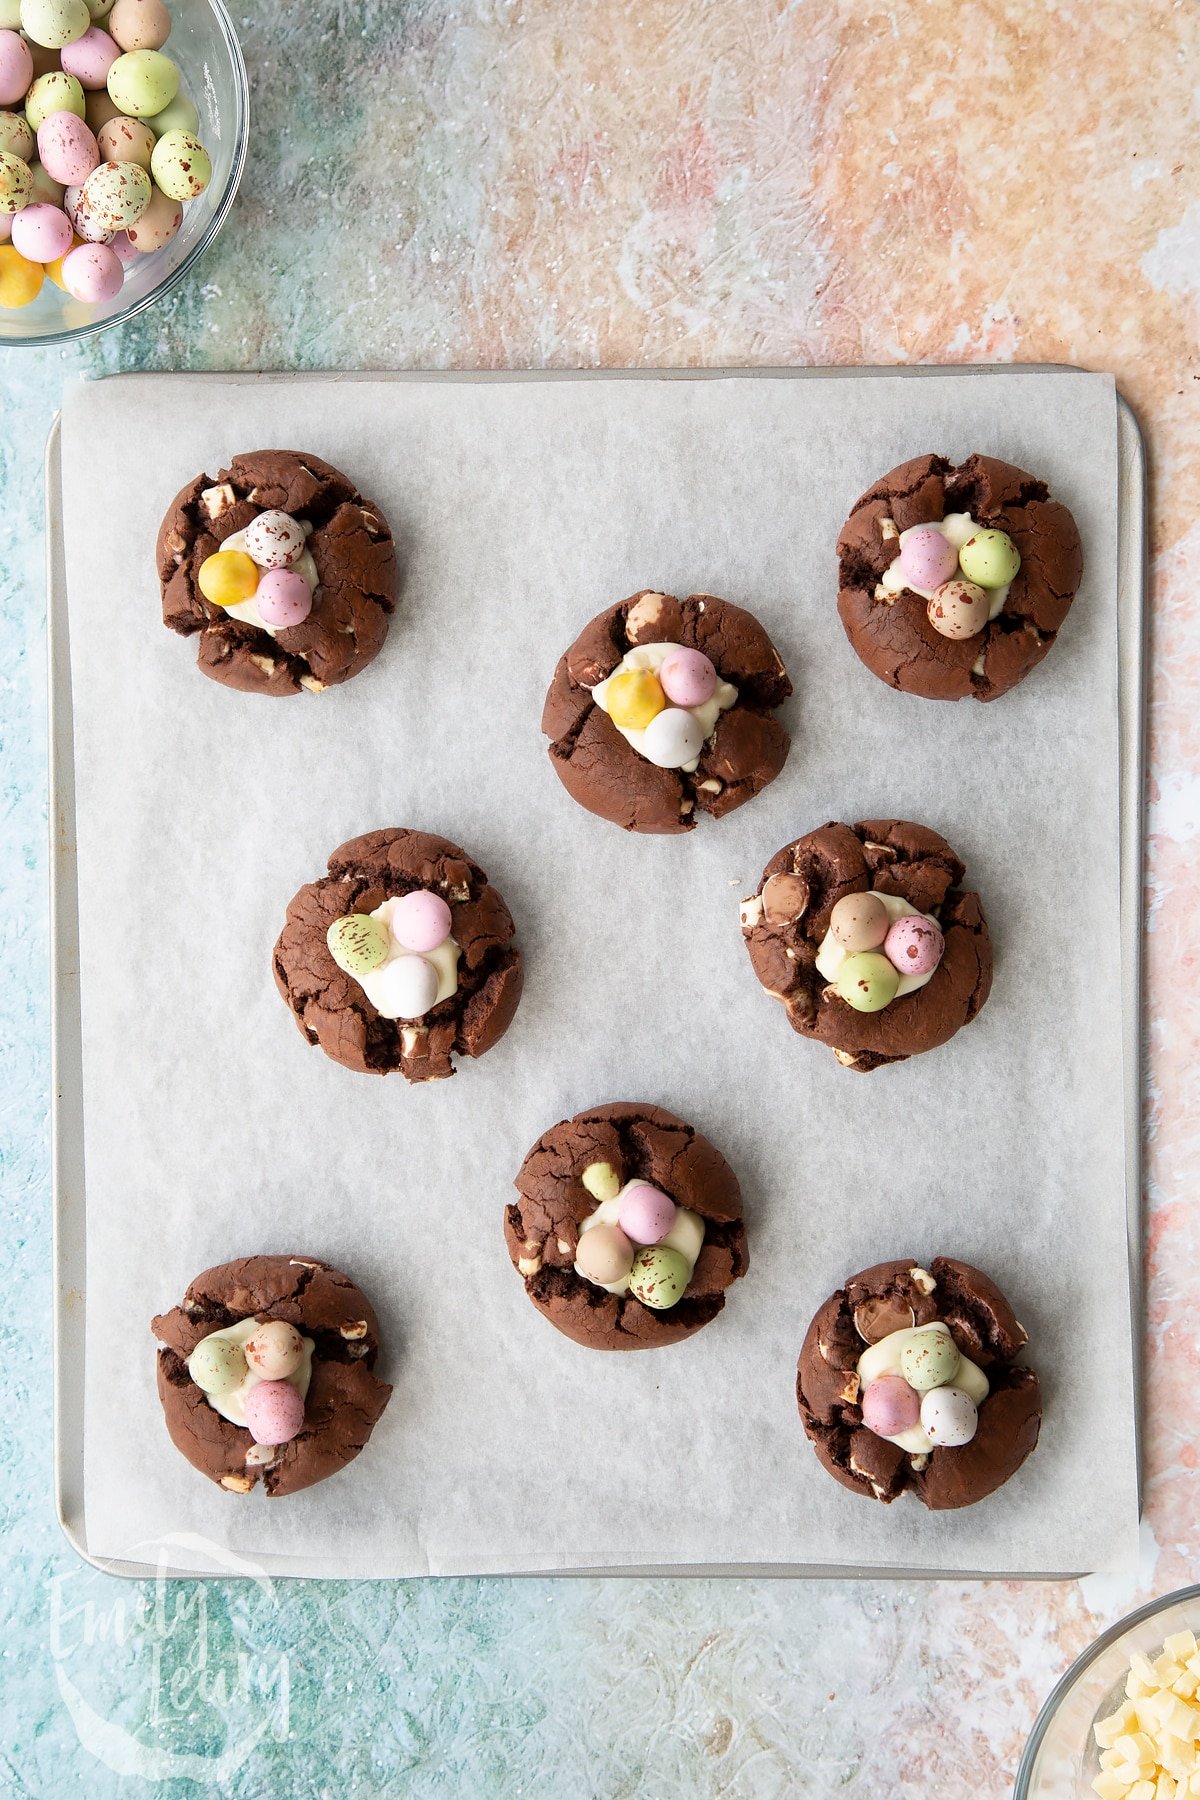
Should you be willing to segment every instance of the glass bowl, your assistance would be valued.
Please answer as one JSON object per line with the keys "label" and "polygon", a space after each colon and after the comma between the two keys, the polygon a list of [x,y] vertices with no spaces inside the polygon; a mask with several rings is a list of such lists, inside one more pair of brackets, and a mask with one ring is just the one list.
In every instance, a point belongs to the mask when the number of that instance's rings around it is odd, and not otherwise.
{"label": "glass bowl", "polygon": [[1188,1629],[1200,1637],[1200,1586],[1192,1586],[1151,1602],[1105,1631],[1071,1666],[1042,1707],[1024,1753],[1014,1789],[1014,1800],[1096,1800],[1090,1782],[1101,1771],[1092,1730],[1094,1721],[1111,1713],[1124,1701],[1130,1655],[1137,1650],[1153,1658],[1161,1649],[1165,1636]]}
{"label": "glass bowl", "polygon": [[75,300],[47,279],[34,302],[20,309],[0,309],[0,345],[46,346],[79,339],[124,322],[151,304],[185,275],[213,240],[230,210],[245,162],[248,137],[249,92],[245,66],[232,23],[221,0],[170,0],[172,31],[165,49],[181,69],[181,87],[199,112],[198,134],[210,154],[214,172],[205,193],[184,206],[182,228],[165,248],[139,257],[127,267],[122,290],[109,302],[88,305]]}

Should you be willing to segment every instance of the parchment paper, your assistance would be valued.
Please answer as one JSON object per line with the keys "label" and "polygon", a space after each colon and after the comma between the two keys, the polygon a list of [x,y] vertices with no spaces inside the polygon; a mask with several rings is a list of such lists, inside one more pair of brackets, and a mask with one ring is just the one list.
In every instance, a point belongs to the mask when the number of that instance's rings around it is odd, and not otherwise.
{"label": "parchment paper", "polygon": [[[1130,1554],[1137,1511],[1123,1179],[1117,861],[1115,397],[1108,377],[1041,373],[916,378],[474,382],[135,377],[80,388],[67,401],[63,449],[76,738],[87,1174],[86,1521],[92,1552],[126,1557],[168,1532],[191,1531],[276,1569],[379,1574],[750,1564],[1047,1572],[1108,1566]],[[886,1508],[843,1492],[819,1466],[796,1417],[794,1363],[811,1312],[852,1271],[886,1257],[977,1261],[1007,1290],[1028,1329],[1047,1404],[1041,1447],[1001,1493],[958,1515],[929,1516],[911,1499]],[[891,693],[857,662],[836,620],[834,540],[851,502],[881,471],[931,447],[957,458],[980,447],[1042,473],[1078,517],[1089,564],[1084,586],[1047,664],[999,704],[941,706]],[[447,834],[479,859],[511,904],[527,960],[526,997],[504,1043],[449,1082],[422,1088],[350,1074],[307,1047],[273,987],[269,957],[289,896],[351,834],[399,822]],[[555,659],[594,612],[642,586],[714,591],[755,610],[779,645],[795,682],[790,762],[774,786],[731,818],[670,841],[627,836],[575,806],[552,774],[538,725]],[[243,448],[308,448],[350,471],[392,520],[407,563],[403,602],[382,656],[345,688],[277,703],[224,691],[196,673],[193,647],[162,629],[152,554],[157,520],[178,485]],[[997,955],[993,997],[977,1022],[941,1051],[862,1077],[794,1034],[749,970],[737,910],[778,845],[824,821],[895,814],[933,824],[960,850],[988,911]],[[500,1224],[515,1169],[543,1128],[586,1105],[626,1097],[661,1102],[710,1134],[738,1171],[746,1198],[752,1266],[718,1321],[682,1347],[628,1355],[589,1353],[557,1334],[531,1307],[505,1253]],[[325,1257],[360,1280],[381,1313],[394,1396],[367,1450],[345,1474],[288,1501],[227,1497],[170,1447],[155,1394],[150,1320],[204,1267],[242,1253],[292,1251]],[[113,485],[114,445],[132,446],[137,479]]]}

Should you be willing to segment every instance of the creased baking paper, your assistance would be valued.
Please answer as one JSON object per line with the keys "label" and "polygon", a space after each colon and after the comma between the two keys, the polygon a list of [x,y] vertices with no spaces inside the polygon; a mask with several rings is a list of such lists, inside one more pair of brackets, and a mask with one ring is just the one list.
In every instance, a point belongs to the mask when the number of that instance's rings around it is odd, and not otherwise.
{"label": "creased baking paper", "polygon": [[[1117,858],[1115,396],[1107,377],[1011,372],[931,378],[479,381],[137,377],[80,388],[68,400],[63,445],[76,740],[87,1165],[86,1523],[92,1553],[136,1558],[165,1533],[190,1531],[281,1571],[381,1574],[752,1564],[1036,1572],[1105,1567],[1129,1554],[1137,1511],[1123,1171]],[[795,1412],[795,1359],[811,1312],[848,1273],[880,1259],[941,1253],[977,1261],[1005,1288],[1028,1329],[1047,1404],[1041,1447],[1004,1491],[960,1515],[929,1516],[910,1498],[887,1508],[843,1492],[818,1465]],[[1055,651],[1021,688],[994,705],[939,705],[892,693],[856,661],[836,619],[835,535],[857,494],[900,459],[931,448],[958,458],[980,448],[1042,473],[1080,521],[1088,573]],[[509,900],[527,961],[525,996],[511,1032],[487,1059],[425,1089],[349,1073],[306,1046],[272,984],[271,952],[289,897],[346,837],[391,823],[437,831],[467,847]],[[985,902],[997,955],[994,992],[979,1020],[940,1052],[863,1077],[796,1035],[749,971],[737,909],[780,844],[824,821],[892,815],[922,820],[948,835]],[[553,775],[538,727],[557,656],[593,613],[642,586],[718,593],[757,612],[795,681],[790,761],[774,787],[730,818],[669,841],[631,837],[575,807]],[[345,688],[278,702],[226,692],[196,673],[194,647],[162,629],[152,554],[158,519],[178,486],[243,449],[306,448],[345,468],[390,517],[406,565],[402,604],[378,662]],[[557,1334],[531,1307],[505,1253],[500,1225],[514,1171],[542,1129],[584,1106],[627,1097],[663,1103],[711,1135],[740,1174],[752,1262],[718,1321],[684,1346],[628,1355],[589,1353]],[[295,1251],[341,1265],[374,1298],[395,1396],[364,1455],[341,1477],[280,1503],[222,1494],[171,1448],[156,1399],[150,1322],[204,1267],[242,1253]],[[106,443],[134,443],[143,477],[115,503],[97,464]]]}

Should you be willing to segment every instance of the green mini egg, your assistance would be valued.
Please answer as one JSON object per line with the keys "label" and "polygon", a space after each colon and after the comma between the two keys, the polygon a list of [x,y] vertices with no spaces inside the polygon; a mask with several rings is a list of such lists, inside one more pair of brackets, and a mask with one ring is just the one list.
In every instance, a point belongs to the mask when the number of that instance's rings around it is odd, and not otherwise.
{"label": "green mini egg", "polygon": [[20,0],[20,21],[23,32],[36,44],[45,48],[62,49],[84,35],[91,23],[91,16],[84,0]]}
{"label": "green mini egg", "polygon": [[247,1375],[247,1363],[242,1347],[231,1339],[213,1336],[200,1340],[186,1362],[190,1378],[207,1394],[225,1394],[238,1387]]}
{"label": "green mini egg", "polygon": [[164,134],[157,142],[151,155],[151,170],[155,183],[171,200],[186,201],[198,197],[208,185],[212,172],[209,156],[197,138],[187,131],[173,130]]}
{"label": "green mini egg", "polygon": [[145,122],[159,138],[173,129],[194,133],[198,130],[199,118],[197,108],[187,96],[179,91],[173,100],[160,112],[147,118]]}
{"label": "green mini egg", "polygon": [[643,1304],[656,1310],[668,1310],[682,1297],[690,1279],[690,1271],[687,1259],[680,1251],[661,1245],[639,1249],[635,1257],[629,1276],[629,1291]]}
{"label": "green mini egg", "polygon": [[38,77],[27,92],[25,103],[25,116],[31,130],[35,133],[46,118],[57,112],[69,112],[82,119],[85,115],[84,90],[76,78],[58,70]]}
{"label": "green mini egg", "polygon": [[14,214],[28,204],[32,188],[32,178],[29,166],[22,158],[7,152],[0,152],[0,213]]}
{"label": "green mini egg", "polygon": [[961,1356],[948,1330],[940,1325],[919,1329],[905,1344],[900,1355],[900,1373],[909,1386],[921,1393],[952,1384],[959,1370]]}
{"label": "green mini egg", "polygon": [[984,529],[973,534],[961,547],[959,553],[959,564],[965,578],[974,584],[989,590],[996,589],[1011,583],[1020,568],[1021,557],[1013,541],[1005,532],[997,529]]}
{"label": "green mini egg", "polygon": [[388,956],[389,934],[384,922],[367,914],[350,914],[335,920],[327,930],[327,943],[333,959],[343,971],[355,977],[381,966]]}
{"label": "green mini egg", "polygon": [[111,10],[115,0],[85,0],[89,13],[92,23],[102,20]]}
{"label": "green mini egg", "polygon": [[0,152],[15,156],[29,164],[33,155],[34,145],[33,132],[21,116],[9,111],[0,111]]}
{"label": "green mini egg", "polygon": [[877,952],[865,952],[848,956],[841,965],[834,984],[837,995],[855,1010],[864,1013],[880,1012],[896,997],[900,976],[887,957]]}
{"label": "green mini egg", "polygon": [[107,79],[107,88],[110,98],[126,116],[141,118],[160,113],[175,97],[179,84],[179,70],[173,61],[160,51],[138,50],[121,55],[111,64]]}
{"label": "green mini egg", "polygon": [[64,187],[48,175],[41,163],[35,161],[31,166],[32,187],[29,204],[43,203],[61,207],[64,199]]}
{"label": "green mini egg", "polygon": [[19,31],[20,27],[20,0],[0,0],[0,29]]}

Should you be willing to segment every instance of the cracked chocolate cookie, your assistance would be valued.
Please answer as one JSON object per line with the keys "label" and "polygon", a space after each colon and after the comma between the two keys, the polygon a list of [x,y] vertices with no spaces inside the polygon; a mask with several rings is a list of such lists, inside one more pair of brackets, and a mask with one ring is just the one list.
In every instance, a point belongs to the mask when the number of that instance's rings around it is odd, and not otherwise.
{"label": "cracked chocolate cookie", "polygon": [[926,1269],[910,1261],[885,1262],[853,1276],[823,1304],[808,1329],[797,1365],[797,1399],[804,1428],[823,1466],[849,1490],[888,1503],[910,1490],[931,1510],[958,1509],[986,1497],[1011,1478],[1036,1445],[1042,1415],[1037,1373],[1015,1362],[1028,1338],[1003,1295],[985,1274],[962,1262],[937,1256]]}
{"label": "cracked chocolate cookie", "polygon": [[192,1281],[181,1304],[151,1322],[158,1341],[157,1386],[171,1440],[191,1464],[227,1491],[247,1494],[260,1481],[270,1497],[298,1492],[340,1471],[362,1451],[390,1398],[392,1388],[373,1373],[379,1350],[379,1326],[369,1301],[349,1278],[315,1258],[255,1255],[209,1269]]}
{"label": "cracked chocolate cookie", "polygon": [[397,557],[391,533],[378,507],[364,500],[348,477],[313,455],[266,449],[237,457],[214,478],[200,474],[174,498],[159,528],[157,554],[164,623],[178,634],[198,637],[198,666],[203,673],[232,689],[275,696],[321,691],[356,676],[382,649],[397,596]]}
{"label": "cracked chocolate cookie", "polygon": [[880,479],[856,504],[837,541],[840,573],[839,612],[846,634],[861,660],[884,682],[907,693],[938,700],[995,699],[1016,685],[1049,653],[1078,588],[1084,568],[1079,533],[1069,509],[1051,497],[1044,482],[1012,465],[976,453],[957,466],[938,454],[913,458]]}
{"label": "cracked chocolate cookie", "polygon": [[707,1325],[724,1307],[727,1288],[747,1271],[748,1257],[738,1179],[717,1149],[683,1120],[653,1105],[625,1103],[597,1106],[551,1128],[530,1151],[516,1177],[519,1201],[505,1210],[504,1233],[510,1257],[534,1305],[559,1330],[586,1348],[628,1350],[678,1343]]}
{"label": "cracked chocolate cookie", "polygon": [[960,889],[965,867],[940,834],[907,821],[879,820],[850,825],[831,822],[784,847],[768,862],[756,893],[741,904],[742,931],[753,968],[763,987],[783,1005],[793,1029],[830,1047],[842,1065],[866,1072],[940,1046],[977,1015],[989,995],[992,973],[991,941],[978,894]]}
{"label": "cracked chocolate cookie", "polygon": [[511,1023],[522,989],[522,959],[509,910],[480,867],[455,845],[437,836],[403,829],[376,830],[343,844],[329,857],[328,875],[305,885],[292,900],[272,958],[276,984],[306,1039],[348,1069],[382,1075],[398,1069],[412,1083],[454,1075],[453,1056],[479,1057],[494,1047]]}
{"label": "cracked chocolate cookie", "polygon": [[701,812],[720,818],[757,794],[780,773],[789,750],[789,737],[772,712],[792,691],[782,660],[760,623],[747,611],[711,595],[673,596],[645,589],[594,618],[559,661],[542,713],[552,766],[572,797],[588,810],[631,831],[664,834],[691,830]]}

